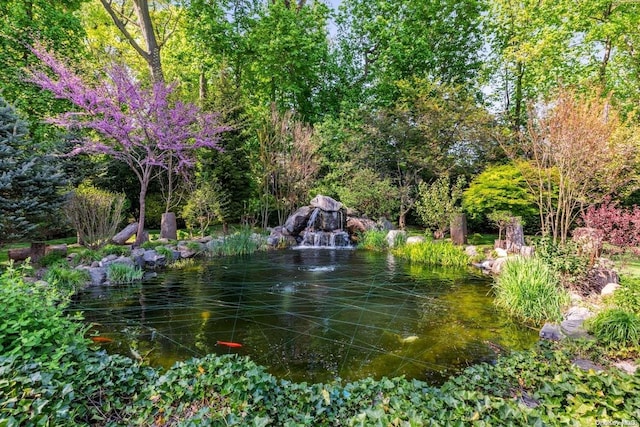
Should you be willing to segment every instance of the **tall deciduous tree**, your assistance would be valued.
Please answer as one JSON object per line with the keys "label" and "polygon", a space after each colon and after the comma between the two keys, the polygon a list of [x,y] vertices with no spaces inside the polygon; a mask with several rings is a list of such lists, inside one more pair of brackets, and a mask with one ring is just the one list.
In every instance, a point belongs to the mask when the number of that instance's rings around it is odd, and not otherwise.
{"label": "tall deciduous tree", "polygon": [[64,183],[61,173],[56,169],[53,159],[37,153],[37,146],[28,136],[27,123],[18,117],[14,109],[0,97],[0,245],[24,237],[38,235],[45,219],[62,205],[61,187]]}
{"label": "tall deciduous tree", "polygon": [[82,128],[93,131],[97,137],[84,139],[70,154],[87,153],[100,153],[109,155],[127,165],[137,178],[140,185],[139,204],[139,221],[136,244],[142,243],[145,218],[145,200],[149,184],[157,172],[170,166],[178,170],[193,166],[195,149],[204,148],[217,149],[220,135],[226,128],[219,125],[217,114],[204,114],[194,105],[171,101],[172,86],[168,86],[161,82],[156,82],[152,88],[143,88],[124,67],[114,66],[106,71],[104,79],[93,85],[52,54],[40,46],[36,46],[33,51],[52,73],[52,77],[44,71],[34,68],[30,69],[30,81],[51,92],[57,97],[70,100],[80,111],[62,114],[50,120],[55,124],[72,129]]}
{"label": "tall deciduous tree", "polygon": [[614,194],[635,178],[637,164],[638,148],[636,137],[623,125],[608,98],[580,96],[569,90],[562,90],[553,101],[540,110],[531,110],[522,162],[517,163],[535,198],[539,209],[542,233],[563,244],[576,218],[587,205],[601,201],[607,195]]}
{"label": "tall deciduous tree", "polygon": [[393,101],[396,81],[414,76],[442,81],[448,83],[472,83],[480,70],[480,57],[482,42],[480,17],[484,7],[484,1],[420,0],[408,1],[398,0],[344,0],[340,6],[339,35],[344,62],[343,66],[351,69],[351,84],[360,86],[367,97],[382,102]]}
{"label": "tall deciduous tree", "polygon": [[33,43],[35,38],[44,41],[55,50],[70,58],[76,58],[84,53],[82,41],[85,32],[75,13],[80,7],[84,0],[1,0],[0,5],[0,61],[2,71],[0,73],[0,94],[20,111],[29,123],[31,139],[39,143],[51,143],[56,139],[53,135],[52,128],[41,121],[43,117],[63,111],[69,106],[66,102],[54,100],[23,80],[23,68],[38,61],[27,47]]}

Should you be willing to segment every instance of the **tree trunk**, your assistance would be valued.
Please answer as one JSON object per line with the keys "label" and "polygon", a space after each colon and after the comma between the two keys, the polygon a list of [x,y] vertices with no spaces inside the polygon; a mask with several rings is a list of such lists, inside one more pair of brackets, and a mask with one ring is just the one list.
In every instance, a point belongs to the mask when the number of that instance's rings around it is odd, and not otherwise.
{"label": "tree trunk", "polygon": [[161,61],[160,50],[160,46],[156,38],[150,14],[148,2],[147,0],[134,0],[134,9],[137,16],[141,32],[147,46],[147,55],[146,59],[150,69],[153,81],[157,83],[164,83],[164,76]]}
{"label": "tree trunk", "polygon": [[171,240],[177,240],[177,226],[176,217],[175,213],[172,212],[162,213],[161,224],[161,232],[160,237],[165,238]]}
{"label": "tree trunk", "polygon": [[135,246],[140,247],[144,242],[144,234],[145,236],[144,229],[145,224],[146,204],[146,187],[143,183],[140,193],[139,200],[139,216],[138,227],[136,233],[136,237]]}

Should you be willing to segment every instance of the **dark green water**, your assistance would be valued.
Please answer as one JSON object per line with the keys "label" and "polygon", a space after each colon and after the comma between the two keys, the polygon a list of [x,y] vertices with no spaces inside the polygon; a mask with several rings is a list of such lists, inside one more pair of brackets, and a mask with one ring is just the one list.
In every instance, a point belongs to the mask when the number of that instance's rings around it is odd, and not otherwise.
{"label": "dark green water", "polygon": [[[363,251],[306,249],[262,253],[249,257],[232,257],[206,261],[191,270],[161,272],[156,279],[132,286],[89,289],[80,295],[73,308],[84,310],[87,321],[95,323],[100,335],[115,340],[103,346],[109,351],[130,354],[130,347],[152,364],[169,367],[176,361],[212,353],[223,354],[231,352],[247,355],[277,376],[295,381],[323,382],[338,378],[353,380],[369,376],[377,378],[403,375],[437,384],[447,377],[474,363],[495,360],[497,347],[524,350],[537,340],[537,332],[516,326],[494,308],[490,294],[490,280],[467,271],[410,265],[389,255]],[[217,345],[217,341],[241,343],[243,347],[233,348]]]}

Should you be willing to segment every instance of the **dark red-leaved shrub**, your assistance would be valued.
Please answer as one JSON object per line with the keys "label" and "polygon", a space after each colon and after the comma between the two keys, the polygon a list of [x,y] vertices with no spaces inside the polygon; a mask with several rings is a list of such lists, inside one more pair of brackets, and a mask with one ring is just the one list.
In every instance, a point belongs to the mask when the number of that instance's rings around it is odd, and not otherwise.
{"label": "dark red-leaved shrub", "polygon": [[590,206],[582,216],[582,220],[586,227],[594,228],[602,232],[603,240],[622,249],[636,247],[640,246],[640,208],[634,205],[632,208],[619,207],[616,202],[607,197],[599,206]]}

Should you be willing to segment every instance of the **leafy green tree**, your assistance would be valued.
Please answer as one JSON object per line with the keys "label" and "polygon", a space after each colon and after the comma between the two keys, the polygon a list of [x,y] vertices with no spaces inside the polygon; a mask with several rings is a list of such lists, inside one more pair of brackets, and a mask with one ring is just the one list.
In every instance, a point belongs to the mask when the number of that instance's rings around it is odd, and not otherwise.
{"label": "leafy green tree", "polygon": [[359,86],[366,99],[374,99],[382,103],[393,101],[396,91],[395,82],[415,76],[450,83],[463,83],[468,84],[476,79],[481,65],[480,56],[482,43],[481,18],[485,2],[476,0],[462,2],[450,0],[415,0],[410,2],[398,0],[346,0],[341,3],[338,19],[340,50],[343,58],[342,66],[350,72],[350,84]]}
{"label": "leafy green tree", "polygon": [[375,219],[382,217],[393,220],[398,208],[398,203],[397,190],[388,178],[384,178],[371,169],[361,169],[354,171],[352,176],[337,188],[338,197],[345,206],[356,209],[362,214]]}
{"label": "leafy green tree", "polygon": [[419,199],[416,203],[416,210],[422,221],[425,226],[433,231],[435,239],[443,239],[450,226],[451,221],[454,216],[462,211],[459,205],[465,181],[463,177],[459,177],[452,186],[450,183],[450,178],[447,176],[442,176],[434,181],[432,184],[420,183],[419,188]]}
{"label": "leafy green tree", "polygon": [[69,58],[80,58],[84,51],[82,41],[84,34],[84,29],[75,14],[85,0],[1,0],[0,5],[0,63],[2,67],[0,74],[0,95],[15,106],[29,123],[31,137],[37,143],[51,143],[57,140],[54,129],[42,120],[45,117],[64,111],[69,106],[65,101],[57,100],[24,81],[24,68],[38,61],[27,47],[33,45],[36,40],[44,42],[57,51]]}
{"label": "leafy green tree", "polygon": [[198,46],[198,51],[203,52],[203,65],[209,75],[218,73],[221,67],[228,67],[237,87],[241,88],[247,103],[258,116],[269,109],[273,102],[279,111],[294,110],[306,121],[313,122],[323,113],[315,101],[325,84],[329,50],[326,29],[330,11],[323,2],[315,1],[297,3],[283,0],[250,2],[239,4],[234,1],[213,2],[200,0],[191,2],[189,6],[189,30]]}
{"label": "leafy green tree", "polygon": [[0,97],[0,245],[26,237],[41,237],[45,231],[44,223],[62,204],[61,186],[65,184],[62,175],[56,167],[56,161],[50,156],[38,154],[37,147],[29,137],[27,123],[18,117],[13,107]]}
{"label": "leafy green tree", "polygon": [[463,209],[474,228],[483,228],[488,223],[490,213],[508,211],[513,216],[520,216],[526,225],[538,228],[536,225],[539,221],[537,217],[538,211],[534,198],[530,192],[527,184],[518,167],[511,164],[490,166],[472,180],[469,186],[462,195],[462,203]]}

